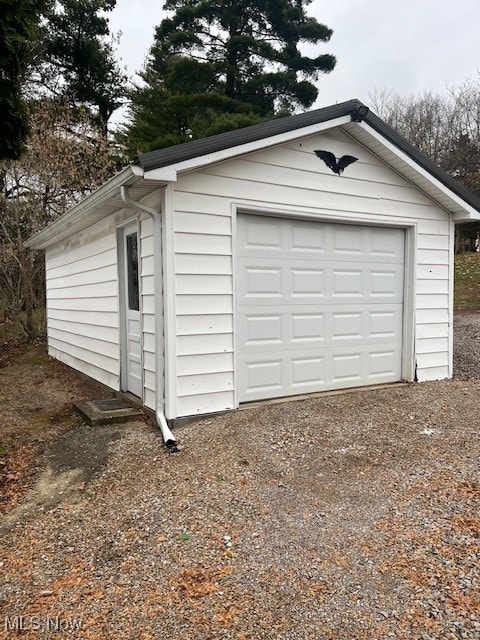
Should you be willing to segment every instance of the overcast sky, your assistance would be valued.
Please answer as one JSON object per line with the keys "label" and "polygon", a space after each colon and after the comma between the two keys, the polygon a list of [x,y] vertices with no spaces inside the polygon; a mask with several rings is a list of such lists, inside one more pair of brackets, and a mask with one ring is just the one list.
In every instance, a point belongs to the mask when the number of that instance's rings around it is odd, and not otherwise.
{"label": "overcast sky", "polygon": [[[402,94],[417,93],[427,90],[443,93],[450,86],[459,86],[468,78],[477,78],[480,73],[480,0],[314,0],[306,10],[334,31],[331,41],[318,47],[319,52],[334,54],[337,59],[337,66],[330,74],[321,76],[318,81],[319,97],[314,107],[325,106],[353,98],[369,103],[369,94],[375,89],[393,90]],[[165,15],[161,10],[164,0],[118,0],[116,8],[110,15],[110,27],[113,32],[122,32],[118,53],[131,76],[141,68],[153,41],[154,28]]]}

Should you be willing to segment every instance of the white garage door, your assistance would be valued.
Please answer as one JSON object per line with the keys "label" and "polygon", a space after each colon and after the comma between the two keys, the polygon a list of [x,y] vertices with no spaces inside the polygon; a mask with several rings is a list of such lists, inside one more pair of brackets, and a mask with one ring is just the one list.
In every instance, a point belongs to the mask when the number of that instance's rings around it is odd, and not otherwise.
{"label": "white garage door", "polygon": [[397,381],[401,379],[403,295],[404,281],[404,229],[326,223],[243,214],[238,217],[237,244],[237,324],[237,384],[240,402],[357,386]]}

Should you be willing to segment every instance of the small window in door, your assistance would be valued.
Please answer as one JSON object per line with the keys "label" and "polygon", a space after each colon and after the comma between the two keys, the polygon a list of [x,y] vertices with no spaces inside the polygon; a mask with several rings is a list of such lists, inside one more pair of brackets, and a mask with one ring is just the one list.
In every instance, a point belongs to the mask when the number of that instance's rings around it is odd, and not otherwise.
{"label": "small window in door", "polygon": [[128,293],[128,306],[130,310],[139,311],[139,290],[138,267],[138,259],[137,232],[126,236],[127,281]]}

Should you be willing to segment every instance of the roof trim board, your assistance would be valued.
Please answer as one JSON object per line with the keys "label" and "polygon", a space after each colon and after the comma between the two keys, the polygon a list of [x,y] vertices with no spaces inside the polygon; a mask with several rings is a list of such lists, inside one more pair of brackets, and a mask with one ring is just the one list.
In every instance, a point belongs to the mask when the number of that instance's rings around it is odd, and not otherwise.
{"label": "roof trim board", "polygon": [[[54,222],[28,240],[24,245],[33,249],[45,249],[103,217],[99,207],[118,198],[121,185],[131,186],[140,182],[152,190],[176,181],[178,172],[184,172],[294,139],[336,127],[344,127],[359,142],[368,148],[368,143],[361,140],[361,135],[381,145],[382,152],[399,162],[413,175],[409,180],[453,214],[455,221],[480,220],[480,199],[431,161],[373,113],[360,100],[350,100],[342,103],[301,114],[276,119],[263,123],[139,155],[135,162],[121,171]],[[359,117],[358,109],[365,112]],[[402,173],[401,168],[396,167],[397,172]],[[388,157],[382,159],[388,163]]]}
{"label": "roof trim board", "polygon": [[[229,157],[243,153],[238,149],[250,144],[264,142],[258,146],[269,146],[266,141],[270,138],[278,139],[281,135],[285,140],[308,134],[303,129],[324,123],[328,125],[321,129],[330,128],[341,123],[334,120],[346,118],[346,122],[365,123],[405,154],[426,171],[476,210],[480,212],[480,200],[450,175],[445,172],[376,115],[370,111],[366,105],[356,98],[342,103],[301,114],[281,118],[205,138],[142,154],[137,157],[135,163],[142,167],[146,173],[162,167],[177,165],[179,170],[198,166],[217,161],[220,153],[227,151]],[[368,112],[358,119],[356,115],[360,109]],[[285,137],[289,132],[294,135]],[[205,162],[199,159],[205,157]]]}
{"label": "roof trim board", "polygon": [[361,103],[355,99],[341,104],[300,114],[271,120],[267,122],[227,132],[206,138],[172,146],[168,148],[140,154],[134,162],[147,171],[197,158],[247,144],[286,134],[290,131],[294,133],[301,129],[340,118],[348,117],[348,121]]}
{"label": "roof trim board", "polygon": [[27,248],[39,249],[43,249],[50,245],[53,238],[57,241],[69,236],[72,229],[76,230],[78,225],[89,213],[97,208],[103,203],[113,197],[118,195],[120,186],[135,182],[135,180],[143,175],[143,170],[139,167],[130,165],[126,167],[107,181],[96,190],[81,201],[70,208],[66,213],[33,236],[27,240],[24,244]]}
{"label": "roof trim board", "polygon": [[[307,136],[340,126],[349,123],[351,119],[349,116],[343,116],[332,120],[328,120],[303,127],[299,129],[297,128],[270,136],[266,138],[244,142],[224,149],[213,149],[202,155],[195,155],[189,158],[187,157],[171,164],[168,168],[173,169],[178,173],[196,169],[209,165],[253,152],[293,140],[297,138]],[[145,172],[144,179],[154,178],[167,168],[168,167],[162,165],[161,167],[150,169],[143,167]],[[181,159],[185,155],[182,152]],[[245,130],[240,128],[239,132]]]}
{"label": "roof trim board", "polygon": [[[403,164],[408,166],[419,177],[415,180],[404,174],[404,177],[408,179],[431,198],[453,214],[456,222],[476,220],[480,220],[480,200],[475,198],[475,196],[447,174],[443,177],[448,178],[471,196],[478,202],[478,209],[471,205],[466,199],[459,196],[457,192],[444,183],[403,150],[388,140],[375,129],[365,123],[356,123],[356,127],[361,129],[369,136],[373,138],[389,152],[398,158]],[[444,199],[440,200],[432,191],[444,193]],[[358,136],[352,135],[354,139],[368,147]],[[352,130],[349,126],[347,130],[351,134]],[[392,167],[398,172],[398,167]],[[387,163],[389,159],[384,159]],[[433,168],[437,166],[432,164]]]}
{"label": "roof trim board", "polygon": [[460,197],[464,201],[471,205],[477,212],[480,211],[480,199],[437,165],[388,125],[375,114],[369,111],[364,120],[367,124],[389,142],[402,151],[418,165],[422,167],[427,173],[436,178],[444,185]]}

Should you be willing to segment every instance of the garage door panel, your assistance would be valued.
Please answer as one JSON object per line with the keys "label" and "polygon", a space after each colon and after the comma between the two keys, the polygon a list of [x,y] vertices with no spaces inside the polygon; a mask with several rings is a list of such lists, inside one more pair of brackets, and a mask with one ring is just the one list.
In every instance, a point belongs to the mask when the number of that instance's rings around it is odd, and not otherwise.
{"label": "garage door panel", "polygon": [[259,255],[274,256],[275,252],[286,252],[299,259],[310,259],[312,253],[327,254],[335,259],[335,254],[363,260],[365,255],[372,259],[386,257],[403,262],[404,256],[404,246],[403,233],[395,233],[400,230],[364,225],[334,224],[301,220],[291,220],[283,218],[269,218],[262,216],[242,216],[243,221],[238,227],[238,248],[242,253],[259,252]]}
{"label": "garage door panel", "polygon": [[[399,380],[401,376],[401,359],[403,324],[404,230],[241,215],[238,223],[237,276],[237,368],[240,400],[250,400]],[[280,249],[275,253],[264,250],[254,237],[257,230],[264,247],[268,240]]]}
{"label": "garage door panel", "polygon": [[282,317],[280,313],[276,314],[269,313],[264,315],[245,315],[240,322],[245,322],[243,334],[245,338],[244,346],[252,346],[257,349],[262,346],[277,344],[283,344],[282,331]]}
{"label": "garage door panel", "polygon": [[237,300],[239,305],[271,304],[274,296],[283,304],[309,304],[314,300],[321,300],[323,304],[364,303],[367,297],[375,298],[374,303],[403,303],[403,265],[386,266],[358,265],[351,265],[347,268],[344,263],[334,263],[328,266],[307,267],[305,263],[289,260],[285,260],[279,268],[278,260],[273,263],[260,259],[246,261],[238,270],[238,287],[243,293],[242,298]]}
{"label": "garage door panel", "polygon": [[[323,252],[319,252],[295,251],[291,250],[282,252],[278,251],[275,253],[268,251],[261,247],[256,248],[239,248],[236,255],[241,258],[252,259],[256,263],[266,266],[277,265],[281,255],[282,264],[286,263],[299,266],[306,262],[311,266],[312,261],[316,261],[323,266],[334,267],[336,264],[340,269],[345,263],[343,254],[335,254]],[[368,256],[368,260],[371,265],[384,265],[387,258],[389,264],[397,264],[402,267],[404,258],[378,252],[374,254],[364,253],[350,254],[348,257],[348,264],[353,264],[358,263],[361,265],[365,265],[365,256]]]}
{"label": "garage door panel", "polygon": [[368,341],[372,346],[401,341],[403,320],[401,305],[386,305],[375,311],[363,309],[358,305],[354,310],[351,305],[332,306],[329,310],[325,306],[321,312],[315,304],[299,309],[295,304],[288,307],[271,305],[262,314],[256,309],[251,313],[249,308],[245,308],[238,316],[237,327],[238,334],[237,349],[238,354],[265,352],[283,350],[292,350],[321,347],[321,348],[349,345],[354,346]]}
{"label": "garage door panel", "polygon": [[331,335],[327,336],[333,341],[346,341],[355,342],[364,339],[366,331],[365,322],[365,314],[360,310],[355,311],[335,312],[331,312]]}
{"label": "garage door panel", "polygon": [[286,267],[290,274],[290,285],[285,292],[285,297],[314,297],[321,298],[325,297],[325,270],[321,269],[292,267],[288,270],[288,267]]}
{"label": "garage door panel", "polygon": [[397,341],[401,341],[403,324],[403,309],[399,305],[379,310],[368,310],[368,333],[366,337],[374,342],[384,338],[393,339]]}
{"label": "garage door panel", "polygon": [[356,257],[365,255],[366,245],[366,238],[365,229],[361,227],[355,227],[348,225],[336,225],[336,227],[332,227],[332,251],[333,255],[338,255]]}
{"label": "garage door panel", "polygon": [[257,396],[260,392],[263,397],[274,397],[283,391],[287,386],[284,379],[284,369],[283,358],[260,360],[246,363],[244,387],[248,394]]}
{"label": "garage door panel", "polygon": [[393,234],[391,228],[375,228],[371,227],[369,235],[370,241],[369,258],[387,258],[390,260],[394,260],[403,264],[404,260],[404,232],[398,233],[399,230],[393,230],[398,232]]}
{"label": "garage door panel", "polygon": [[371,269],[369,273],[369,288],[368,295],[373,298],[391,298],[401,302],[403,298],[403,269],[397,268],[392,268],[390,269]]}
{"label": "garage door panel", "polygon": [[282,297],[282,269],[270,267],[245,267],[245,297],[249,298],[268,297]]}
{"label": "garage door panel", "polygon": [[357,298],[362,298],[365,294],[365,278],[362,270],[352,269],[347,269],[339,267],[332,269],[332,285],[331,296],[334,298],[344,298],[348,297]]}
{"label": "garage door panel", "polygon": [[[396,353],[398,346],[395,342],[384,340],[371,345],[366,346],[360,341],[355,344],[334,344],[328,345],[326,341],[316,347],[304,345],[297,345],[297,348],[289,350],[288,354],[278,345],[272,345],[270,349],[262,351],[258,349],[245,350],[242,357],[245,362],[252,363],[258,363],[273,360],[277,360],[281,357],[289,363],[292,359],[305,358],[310,357],[310,358],[342,356],[350,356],[358,354]],[[369,367],[366,371],[368,376]],[[395,369],[390,366],[390,370]]]}
{"label": "garage door panel", "polygon": [[289,248],[292,255],[303,254],[305,258],[309,258],[307,254],[315,253],[316,255],[325,253],[327,248],[327,240],[325,230],[319,226],[312,230],[312,226],[310,222],[302,221],[296,221],[291,224],[291,228]]}
{"label": "garage door panel", "polygon": [[239,241],[244,251],[254,251],[259,249],[263,252],[282,252],[282,225],[273,227],[268,219],[259,217],[250,217],[250,219],[238,229]]}
{"label": "garage door panel", "polygon": [[333,351],[329,349],[318,352],[310,350],[301,350],[289,356],[280,351],[276,357],[271,353],[269,357],[261,358],[252,354],[251,359],[247,359],[245,366],[239,372],[237,384],[243,401],[248,401],[321,391],[397,381],[401,376],[401,371],[398,363],[400,354],[397,346],[391,345],[370,351],[360,348],[353,350],[349,347]]}
{"label": "garage door panel", "polygon": [[323,384],[325,377],[325,373],[324,369],[325,365],[325,357],[320,355],[313,357],[310,355],[306,357],[292,358],[291,363],[291,385],[293,388],[302,387],[309,385],[314,385]]}
{"label": "garage door panel", "polygon": [[[323,342],[325,339],[325,325],[326,315],[316,310],[310,313],[306,312],[299,313],[294,312],[284,316],[285,322],[288,323],[286,340],[294,344],[301,344],[316,342]],[[291,331],[288,333],[288,328]]]}
{"label": "garage door panel", "polygon": [[400,365],[401,357],[398,346],[388,349],[373,351],[368,354],[368,376],[369,380],[373,381],[381,379],[382,382],[391,382],[399,380],[401,377],[401,369]]}

